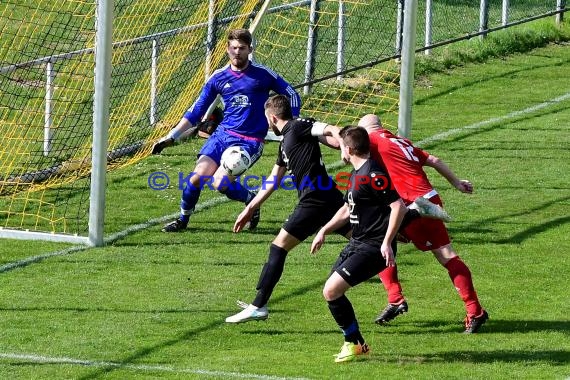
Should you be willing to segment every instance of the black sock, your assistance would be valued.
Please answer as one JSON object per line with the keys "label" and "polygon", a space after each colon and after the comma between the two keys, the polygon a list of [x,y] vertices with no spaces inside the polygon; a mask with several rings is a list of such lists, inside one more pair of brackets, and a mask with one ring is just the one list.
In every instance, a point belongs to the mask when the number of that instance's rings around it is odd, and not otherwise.
{"label": "black sock", "polygon": [[346,341],[348,342],[364,344],[364,339],[360,333],[359,328],[352,305],[346,296],[344,295],[332,301],[328,301],[328,307],[336,322],[343,332]]}
{"label": "black sock", "polygon": [[252,304],[255,306],[260,307],[266,305],[271,295],[283,272],[285,261],[288,252],[284,249],[272,244],[270,248],[268,260],[264,265],[256,288],[258,292]]}

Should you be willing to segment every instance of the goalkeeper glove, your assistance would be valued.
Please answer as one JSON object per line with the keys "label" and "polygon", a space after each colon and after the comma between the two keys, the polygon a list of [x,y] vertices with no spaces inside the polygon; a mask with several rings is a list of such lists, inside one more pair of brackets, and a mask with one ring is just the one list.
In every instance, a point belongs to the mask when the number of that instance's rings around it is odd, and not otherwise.
{"label": "goalkeeper glove", "polygon": [[199,136],[204,138],[208,138],[217,128],[223,119],[223,112],[221,108],[215,107],[212,113],[209,117],[197,124],[198,132]]}
{"label": "goalkeeper glove", "polygon": [[175,144],[175,140],[173,138],[169,137],[162,137],[158,142],[153,145],[152,150],[152,154],[154,155],[159,154],[167,147],[173,146]]}

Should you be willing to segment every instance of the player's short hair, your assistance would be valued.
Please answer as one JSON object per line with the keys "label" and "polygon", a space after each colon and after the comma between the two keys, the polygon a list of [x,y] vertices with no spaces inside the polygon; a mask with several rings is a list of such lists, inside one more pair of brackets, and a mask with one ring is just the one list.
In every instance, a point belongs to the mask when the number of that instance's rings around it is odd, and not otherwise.
{"label": "player's short hair", "polygon": [[266,101],[264,106],[266,110],[275,115],[282,120],[289,120],[293,118],[292,114],[292,110],[289,98],[284,95],[279,94],[271,97]]}
{"label": "player's short hair", "polygon": [[229,31],[227,41],[228,39],[228,46],[231,40],[237,40],[247,45],[247,46],[251,46],[252,44],[252,36],[248,29],[233,29]]}
{"label": "player's short hair", "polygon": [[370,142],[368,133],[365,128],[357,126],[349,125],[342,128],[340,132],[340,136],[343,140],[345,145],[353,150],[354,154],[358,156],[363,156],[369,154],[370,150]]}

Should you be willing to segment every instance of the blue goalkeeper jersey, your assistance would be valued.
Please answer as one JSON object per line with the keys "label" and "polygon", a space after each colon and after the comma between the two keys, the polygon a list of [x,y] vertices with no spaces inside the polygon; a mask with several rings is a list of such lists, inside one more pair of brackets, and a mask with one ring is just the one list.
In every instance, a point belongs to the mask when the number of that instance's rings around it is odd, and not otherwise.
{"label": "blue goalkeeper jersey", "polygon": [[221,95],[225,107],[224,112],[224,117],[218,128],[222,128],[245,136],[263,139],[266,135],[268,130],[268,124],[265,116],[264,105],[268,98],[271,91],[287,96],[290,100],[294,116],[299,116],[301,97],[283,78],[265,66],[249,61],[248,67],[242,71],[235,71],[228,65],[214,72],[206,82],[198,98],[183,116],[195,126],[206,113],[208,108],[218,95]]}

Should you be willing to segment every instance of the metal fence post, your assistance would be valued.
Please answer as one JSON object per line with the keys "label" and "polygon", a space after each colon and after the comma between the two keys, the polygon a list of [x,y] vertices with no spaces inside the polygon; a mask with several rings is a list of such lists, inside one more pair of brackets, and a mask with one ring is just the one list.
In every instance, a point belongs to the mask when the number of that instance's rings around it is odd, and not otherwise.
{"label": "metal fence post", "polygon": [[158,38],[152,40],[151,66],[150,101],[150,124],[155,125],[157,118],[157,93],[158,71],[158,62],[160,51],[160,43]]}
{"label": "metal fence post", "polygon": [[[425,26],[425,42],[424,47],[430,46],[432,42],[432,0],[426,0]],[[426,49],[424,52],[425,56],[430,54],[430,49]]]}
{"label": "metal fence post", "polygon": [[[318,14],[319,6],[319,0],[312,0],[310,8],[310,14],[308,34],[307,45],[307,51],[305,69],[305,82],[308,82],[312,80],[314,73],[315,49],[316,49],[317,35]],[[309,94],[311,90],[312,85],[305,85],[303,91],[305,95]]]}
{"label": "metal fence post", "polygon": [[509,3],[509,0],[503,0],[502,3],[502,15],[501,19],[502,21],[502,25],[504,26],[508,24]]}
{"label": "metal fence post", "polygon": [[[560,11],[565,8],[566,4],[566,0],[557,0],[556,10],[559,11]],[[564,13],[562,12],[556,14],[556,21],[557,25],[559,25],[563,22],[564,18]]]}
{"label": "metal fence post", "polygon": [[402,51],[403,25],[404,0],[398,0],[397,16],[395,48],[395,53],[396,55],[400,55]]}
{"label": "metal fence post", "polygon": [[479,32],[485,32],[480,35],[481,39],[485,38],[487,33],[485,31],[489,30],[488,29],[489,6],[488,0],[480,0],[480,21]]}
{"label": "metal fence post", "polygon": [[[345,11],[344,0],[339,0],[338,19],[337,49],[337,73],[342,72],[344,68],[344,59],[345,29]],[[341,80],[343,75],[338,75],[336,80]]]}
{"label": "metal fence post", "polygon": [[46,64],[46,84],[45,103],[44,126],[44,131],[43,152],[44,156],[48,156],[51,150],[52,140],[52,132],[51,128],[52,124],[53,98],[53,93],[54,87],[53,83],[55,75],[53,68],[53,64],[50,60]]}
{"label": "metal fence post", "polygon": [[208,24],[206,46],[205,73],[205,82],[209,77],[212,70],[211,66],[212,64],[212,56],[216,41],[216,27],[215,4],[215,0],[210,0],[208,10]]}

